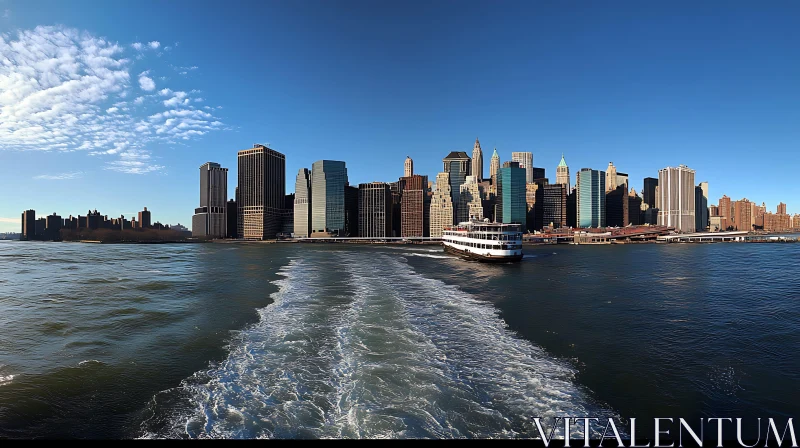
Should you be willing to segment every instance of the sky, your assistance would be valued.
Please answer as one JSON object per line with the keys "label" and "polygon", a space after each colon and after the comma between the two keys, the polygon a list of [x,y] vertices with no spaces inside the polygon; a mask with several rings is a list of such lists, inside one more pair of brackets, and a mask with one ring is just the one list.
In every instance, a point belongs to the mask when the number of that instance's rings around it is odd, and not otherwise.
{"label": "sky", "polygon": [[800,213],[800,106],[800,1],[686,1],[660,2],[622,1],[386,2],[364,1],[98,1],[0,0],[0,232],[19,231],[21,211],[35,208],[38,217],[55,212],[65,217],[96,209],[105,215],[130,217],[147,206],[156,222],[190,225],[193,209],[199,205],[199,166],[212,160],[228,168],[228,197],[234,197],[237,151],[263,143],[286,155],[287,194],[293,192],[296,172],[320,159],[345,160],[351,184],[398,180],[406,155],[414,160],[415,173],[434,179],[449,151],[471,151],[477,136],[483,146],[485,177],[494,147],[506,162],[514,151],[528,151],[551,180],[563,152],[573,180],[579,168],[606,169],[609,162],[629,175],[630,185],[640,193],[644,177],[657,177],[659,168],[684,164],[696,170],[696,182],[708,181],[711,205],[723,195],[765,203],[773,213],[779,201],[786,202],[790,213]]}

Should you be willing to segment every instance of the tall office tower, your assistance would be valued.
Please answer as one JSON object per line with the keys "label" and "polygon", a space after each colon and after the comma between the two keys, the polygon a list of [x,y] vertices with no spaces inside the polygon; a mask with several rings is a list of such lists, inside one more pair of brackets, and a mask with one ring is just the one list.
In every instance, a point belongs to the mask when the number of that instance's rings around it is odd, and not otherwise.
{"label": "tall office tower", "polygon": [[32,240],[36,239],[36,221],[35,210],[27,210],[22,213],[22,223],[21,240]]}
{"label": "tall office tower", "polygon": [[505,162],[498,174],[498,191],[497,195],[501,219],[499,222],[521,224],[522,229],[527,229],[526,176],[526,169],[519,167],[519,163],[511,161],[512,162]]}
{"label": "tall office tower", "polygon": [[369,238],[384,238],[392,236],[392,193],[389,185],[383,182],[359,183],[358,226],[358,236]]}
{"label": "tall office tower", "polygon": [[226,217],[227,221],[226,230],[226,237],[232,239],[238,238],[238,231],[237,218],[238,220],[237,202],[231,198],[226,204]]}
{"label": "tall office tower", "polygon": [[239,196],[237,200],[238,214],[238,237],[250,240],[274,239],[281,228],[281,223],[285,202],[285,155],[263,145],[255,144],[252,149],[243,150],[238,152],[238,182]]}
{"label": "tall office tower", "polygon": [[605,193],[606,199],[606,225],[609,227],[625,227],[629,221],[629,194],[624,184],[618,186],[615,190]]}
{"label": "tall office tower", "polygon": [[138,212],[137,228],[150,228],[152,224],[151,219],[151,212],[147,210],[145,206],[143,211]]}
{"label": "tall office tower", "polygon": [[282,211],[281,228],[280,233],[286,236],[291,236],[294,232],[294,211],[295,193],[291,193],[286,195],[285,194],[284,208]]}
{"label": "tall office tower", "polygon": [[736,201],[733,204],[733,224],[734,230],[741,231],[748,231],[753,230],[752,228],[754,220],[754,214],[755,208],[753,203],[744,197],[742,200]]}
{"label": "tall office tower", "polygon": [[642,198],[637,195],[634,189],[631,189],[628,198],[628,214],[629,216],[627,224],[634,225],[639,225],[643,224],[643,220],[642,205],[643,205]]}
{"label": "tall office tower", "polygon": [[777,214],[783,214],[783,215],[787,214],[787,205],[784,203],[782,202],[781,201],[777,207]]}
{"label": "tall office tower", "polygon": [[577,227],[577,192],[576,188],[572,188],[569,193],[567,197],[567,209],[566,213],[567,219],[567,227]]}
{"label": "tall office tower", "polygon": [[500,167],[500,159],[498,154],[496,148],[494,148],[493,154],[490,160],[490,176],[493,193],[496,194],[497,184],[497,175],[499,171]]}
{"label": "tall office tower", "polygon": [[526,169],[526,183],[533,183],[535,178],[533,168],[533,157],[531,152],[512,152],[512,161],[518,163],[520,168]]}
{"label": "tall office tower", "polygon": [[[541,210],[543,201],[541,187],[542,183],[526,183],[526,227],[525,231],[541,230],[537,226],[537,216],[543,214]],[[497,201],[496,207],[498,212],[497,214],[502,220],[502,201]]]}
{"label": "tall office tower", "polygon": [[660,201],[661,199],[660,192],[658,184],[655,188],[655,193],[656,197],[655,202],[655,209],[657,210],[661,208],[661,204]]}
{"label": "tall office tower", "polygon": [[413,175],[413,160],[409,157],[411,156],[407,156],[404,163],[404,177],[409,177]]}
{"label": "tall office tower", "polygon": [[192,218],[192,235],[197,236],[217,238],[225,238],[227,234],[226,228],[227,224],[227,168],[222,168],[219,163],[209,162],[200,166],[200,207],[195,209],[195,213]]}
{"label": "tall office tower", "polygon": [[658,179],[649,177],[644,179],[643,198],[643,202],[647,204],[651,208],[656,208],[656,188],[658,185]]}
{"label": "tall office tower", "polygon": [[457,217],[456,223],[466,222],[471,218],[481,220],[484,218],[482,196],[475,176],[467,176],[465,183],[460,188],[459,203],[456,209]]}
{"label": "tall office tower", "polygon": [[605,182],[605,192],[609,192],[615,190],[617,186],[617,171],[615,166],[610,161],[606,171]]}
{"label": "tall office tower", "polygon": [[460,191],[460,186],[464,184],[467,176],[471,175],[471,159],[464,151],[452,151],[448,156],[443,159],[444,171],[450,174],[450,185],[454,210],[457,217]]}
{"label": "tall office tower", "polygon": [[559,184],[564,185],[568,192],[571,190],[570,185],[570,180],[569,169],[565,161],[564,155],[562,153],[562,157],[557,167],[556,178],[556,183]]}
{"label": "tall office tower", "polygon": [[696,231],[695,210],[695,171],[681,164],[678,168],[670,167],[659,170],[659,202],[661,206],[658,213],[658,224],[674,228],[676,232],[692,233]]}
{"label": "tall office tower", "polygon": [[533,172],[533,182],[536,183],[537,181],[544,180],[548,183],[549,183],[549,179],[547,179],[546,173],[546,169],[544,168],[534,167],[532,168]]}
{"label": "tall office tower", "polygon": [[355,186],[350,186],[349,184],[345,186],[345,225],[344,236],[355,237],[359,234],[358,224],[359,216],[358,218],[359,210],[358,204],[359,198],[359,189]]}
{"label": "tall office tower", "polygon": [[311,186],[312,233],[328,233],[336,236],[345,234],[345,186],[349,185],[345,162],[341,161],[322,160],[312,163]]}
{"label": "tall office tower", "polygon": [[399,183],[402,184],[401,207],[401,237],[423,237],[428,235],[429,229],[429,212],[430,204],[427,192],[428,176],[415,175],[401,178]]}
{"label": "tall office tower", "polygon": [[300,168],[296,177],[294,205],[294,228],[293,232],[295,237],[308,237],[311,232],[311,172],[305,168]]}
{"label": "tall office tower", "polygon": [[402,199],[404,182],[401,180],[405,178],[401,178],[396,182],[389,183],[392,199],[392,211],[391,234],[392,237],[400,237],[402,232]]}
{"label": "tall office tower", "polygon": [[602,171],[583,168],[577,173],[576,188],[577,193],[576,202],[576,217],[578,227],[587,228],[593,227],[597,228],[606,227],[606,187],[605,183],[606,177]]}
{"label": "tall office tower", "polygon": [[542,220],[544,226],[550,226],[553,228],[559,228],[566,227],[567,223],[567,187],[563,184],[558,183],[554,184],[547,184],[542,186]]}
{"label": "tall office tower", "polygon": [[721,230],[724,231],[734,226],[733,220],[732,203],[730,198],[725,195],[720,199],[718,204],[718,208],[720,219]]}
{"label": "tall office tower", "polygon": [[621,186],[621,185],[625,187],[626,192],[629,188],[628,179],[628,174],[619,172],[617,172],[616,179],[616,183],[617,187]]}
{"label": "tall office tower", "polygon": [[708,194],[708,182],[702,182],[695,187],[695,231],[702,232],[706,231],[709,225],[709,212],[708,205],[709,207]]}
{"label": "tall office tower", "polygon": [[435,189],[431,198],[430,211],[430,237],[441,237],[443,228],[447,226],[453,225],[454,217],[454,211],[450,183],[450,173],[445,172],[437,174]]}
{"label": "tall office tower", "polygon": [[476,181],[479,185],[483,180],[483,159],[482,150],[478,139],[476,136],[476,141],[473,149],[472,160],[472,175],[476,177]]}

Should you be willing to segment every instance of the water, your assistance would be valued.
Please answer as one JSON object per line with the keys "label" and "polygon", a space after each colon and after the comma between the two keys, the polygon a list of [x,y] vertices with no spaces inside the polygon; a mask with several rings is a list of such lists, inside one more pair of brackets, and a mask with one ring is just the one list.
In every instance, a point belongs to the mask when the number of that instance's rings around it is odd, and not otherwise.
{"label": "water", "polygon": [[793,353],[800,344],[800,246],[792,244],[545,246],[528,248],[521,264],[487,265],[451,258],[436,247],[270,244],[153,245],[96,245],[16,242],[0,244],[0,437],[67,437],[90,438],[170,437],[292,438],[341,437],[536,437],[530,417],[564,415],[700,418],[714,416],[783,418],[797,416],[800,361]]}

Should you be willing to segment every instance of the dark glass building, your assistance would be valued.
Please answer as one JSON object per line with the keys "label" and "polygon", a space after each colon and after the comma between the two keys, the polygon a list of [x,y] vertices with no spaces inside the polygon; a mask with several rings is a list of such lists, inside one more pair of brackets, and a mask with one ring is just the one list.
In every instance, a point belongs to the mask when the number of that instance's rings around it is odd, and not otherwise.
{"label": "dark glass building", "polygon": [[561,184],[544,184],[539,187],[542,191],[542,218],[543,226],[552,226],[552,228],[559,228],[567,226],[567,197],[566,186]]}

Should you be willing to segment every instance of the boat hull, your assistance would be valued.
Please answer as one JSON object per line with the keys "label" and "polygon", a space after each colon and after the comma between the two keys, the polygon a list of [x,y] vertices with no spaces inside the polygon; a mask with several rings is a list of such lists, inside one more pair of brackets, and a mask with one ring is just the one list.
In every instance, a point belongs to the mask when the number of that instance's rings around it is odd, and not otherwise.
{"label": "boat hull", "polygon": [[517,262],[521,261],[523,257],[522,253],[516,255],[504,256],[489,256],[473,253],[467,250],[463,250],[444,244],[443,245],[445,252],[460,256],[461,257],[477,261],[491,263],[498,263]]}

